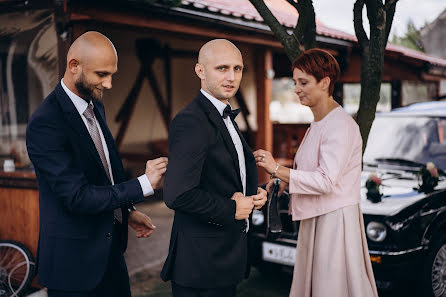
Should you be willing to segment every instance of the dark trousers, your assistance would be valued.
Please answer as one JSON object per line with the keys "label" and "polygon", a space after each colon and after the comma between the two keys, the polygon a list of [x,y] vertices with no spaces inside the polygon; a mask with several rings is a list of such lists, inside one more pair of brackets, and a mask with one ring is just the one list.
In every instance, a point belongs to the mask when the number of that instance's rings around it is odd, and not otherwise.
{"label": "dark trousers", "polygon": [[[95,289],[89,292],[71,291],[65,291],[48,289],[48,296],[51,297],[131,297],[129,280],[127,268],[124,257],[119,247],[120,229],[122,227],[119,223],[115,223],[114,228],[111,249],[107,267],[103,278]],[[84,268],[88,270],[88,267]]]}
{"label": "dark trousers", "polygon": [[192,288],[180,286],[174,282],[171,282],[172,289],[172,293],[173,297],[235,297],[236,291],[236,285],[231,286],[227,287],[207,289]]}

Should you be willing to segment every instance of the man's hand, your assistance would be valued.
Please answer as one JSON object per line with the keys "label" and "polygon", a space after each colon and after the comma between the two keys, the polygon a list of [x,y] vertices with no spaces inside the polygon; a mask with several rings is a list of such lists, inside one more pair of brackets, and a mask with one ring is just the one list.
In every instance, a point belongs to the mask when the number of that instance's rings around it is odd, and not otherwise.
{"label": "man's hand", "polygon": [[158,188],[162,185],[162,178],[164,174],[166,171],[168,160],[166,157],[161,157],[159,158],[147,161],[146,166],[145,173],[151,185],[154,190]]}
{"label": "man's hand", "polygon": [[[284,191],[287,187],[288,185],[289,184],[281,180],[280,182],[278,196],[279,198],[283,193]],[[271,190],[275,179],[271,179],[266,186],[266,191],[269,193],[271,193]]]}
{"label": "man's hand", "polygon": [[135,210],[131,212],[130,211],[128,224],[135,230],[137,234],[136,234],[138,238],[145,237],[149,237],[153,232],[156,227],[153,225],[151,220],[148,216],[141,212],[136,210]]}
{"label": "man's hand", "polygon": [[231,199],[235,201],[236,203],[236,208],[235,219],[238,220],[243,220],[248,218],[252,211],[254,207],[254,203],[252,197],[253,196],[247,197],[245,197],[242,193],[238,192],[234,193],[234,194]]}
{"label": "man's hand", "polygon": [[263,207],[267,200],[267,192],[263,189],[259,187],[256,195],[248,196],[248,198],[252,198],[254,206],[255,209],[257,210]]}

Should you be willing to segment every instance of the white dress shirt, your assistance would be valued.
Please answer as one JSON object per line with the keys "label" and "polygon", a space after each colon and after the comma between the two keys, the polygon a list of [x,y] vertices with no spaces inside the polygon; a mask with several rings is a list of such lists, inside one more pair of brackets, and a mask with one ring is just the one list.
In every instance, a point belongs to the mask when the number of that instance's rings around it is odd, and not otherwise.
{"label": "white dress shirt", "polygon": [[[88,126],[86,117],[83,114],[88,107],[88,103],[83,99],[74,93],[64,84],[63,79],[61,79],[61,83],[62,87],[68,96],[70,98],[81,117],[88,131]],[[114,185],[113,173],[112,170],[109,155],[109,151],[101,127],[96,118],[95,121],[99,131],[102,144],[110,175],[112,185]],[[144,197],[146,197],[154,194],[154,190],[150,183],[150,182],[145,174],[144,174],[140,176],[139,175],[138,180],[142,189]]]}

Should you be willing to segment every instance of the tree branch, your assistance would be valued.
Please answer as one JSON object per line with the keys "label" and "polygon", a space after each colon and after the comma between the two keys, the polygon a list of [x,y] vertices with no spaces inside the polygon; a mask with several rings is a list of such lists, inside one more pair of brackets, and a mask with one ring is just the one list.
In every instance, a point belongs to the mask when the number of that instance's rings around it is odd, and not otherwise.
{"label": "tree branch", "polygon": [[396,7],[394,6],[396,6],[396,2],[398,2],[398,0],[386,0],[385,5],[385,9],[387,10],[392,6]]}
{"label": "tree branch", "polygon": [[369,21],[370,27],[370,29],[377,27],[377,23],[378,5],[378,1],[381,2],[381,0],[363,0],[364,4],[365,3],[367,10],[367,16]]}
{"label": "tree branch", "polygon": [[354,16],[354,27],[356,36],[358,40],[358,42],[361,48],[365,48],[369,40],[363,26],[363,21],[362,12],[364,5],[364,0],[357,0],[354,5],[354,10],[353,8]]}
{"label": "tree branch", "polygon": [[286,30],[279,22],[266,5],[263,0],[249,0],[260,14],[264,21],[270,28],[274,35],[283,43],[283,40],[285,40],[290,37]]}
{"label": "tree branch", "polygon": [[311,0],[300,0],[297,2],[290,0],[286,1],[295,8],[299,12],[299,17],[296,26],[295,26],[291,35],[287,32],[286,28],[282,26],[266,5],[263,0],[249,0],[251,3],[262,17],[264,21],[270,28],[272,32],[275,36],[282,44],[290,61],[292,62],[306,49],[313,48],[316,40],[316,26],[314,8]]}
{"label": "tree branch", "polygon": [[301,6],[300,1],[298,3],[292,0],[287,0],[287,2],[291,5],[298,11],[299,15],[300,15],[301,10]]}
{"label": "tree branch", "polygon": [[302,34],[303,40],[299,42],[304,43],[304,49],[309,49],[315,46],[316,26],[314,7],[313,8],[312,0],[301,0],[303,7],[299,16],[299,24],[301,16],[305,19],[304,25],[305,23],[304,31]]}
{"label": "tree branch", "polygon": [[388,44],[387,43],[390,33],[393,21],[396,8],[396,3],[399,1],[397,0],[386,0],[385,6],[386,12],[386,21],[385,36],[385,40],[384,44]]}
{"label": "tree branch", "polygon": [[[301,53],[300,49],[302,44],[300,36],[297,36],[289,35],[287,31],[284,26],[282,26],[266,5],[263,0],[248,0],[251,2],[262,17],[264,21],[270,28],[272,32],[276,37],[283,45],[287,55],[291,62]],[[301,17],[299,17],[298,25],[301,20]],[[305,0],[303,1],[309,1]]]}

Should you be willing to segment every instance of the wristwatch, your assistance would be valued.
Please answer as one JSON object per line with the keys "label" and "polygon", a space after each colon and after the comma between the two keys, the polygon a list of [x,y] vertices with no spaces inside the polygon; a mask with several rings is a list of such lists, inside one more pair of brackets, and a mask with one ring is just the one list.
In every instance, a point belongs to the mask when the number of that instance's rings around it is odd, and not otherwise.
{"label": "wristwatch", "polygon": [[127,209],[130,214],[131,212],[136,210],[136,208],[133,204],[131,205],[127,208]]}

